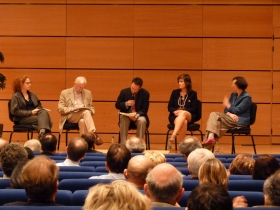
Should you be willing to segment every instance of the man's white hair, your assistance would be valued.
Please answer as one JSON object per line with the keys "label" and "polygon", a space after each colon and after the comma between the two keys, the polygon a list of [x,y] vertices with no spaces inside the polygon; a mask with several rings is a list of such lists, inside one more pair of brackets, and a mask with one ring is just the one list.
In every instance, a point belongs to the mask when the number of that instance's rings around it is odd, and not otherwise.
{"label": "man's white hair", "polygon": [[80,76],[76,78],[74,83],[77,84],[87,84],[87,81],[85,77],[81,76]]}

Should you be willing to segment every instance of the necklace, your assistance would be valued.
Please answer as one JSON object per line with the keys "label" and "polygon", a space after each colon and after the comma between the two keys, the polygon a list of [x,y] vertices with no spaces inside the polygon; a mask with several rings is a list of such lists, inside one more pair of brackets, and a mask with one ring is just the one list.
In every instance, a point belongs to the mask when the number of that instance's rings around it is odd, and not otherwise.
{"label": "necklace", "polygon": [[183,99],[183,96],[179,96],[178,102],[179,108],[180,110],[184,110],[185,108],[185,104],[188,97],[188,93],[183,101],[182,97]]}

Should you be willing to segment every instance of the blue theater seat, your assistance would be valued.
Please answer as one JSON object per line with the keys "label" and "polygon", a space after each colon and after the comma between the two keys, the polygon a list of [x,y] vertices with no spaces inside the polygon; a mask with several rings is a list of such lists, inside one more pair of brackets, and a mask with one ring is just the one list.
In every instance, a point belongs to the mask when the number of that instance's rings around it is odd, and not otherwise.
{"label": "blue theater seat", "polygon": [[228,191],[230,196],[232,199],[238,196],[244,196],[246,199],[249,207],[260,205],[264,205],[264,196],[262,192],[257,192],[235,191]]}
{"label": "blue theater seat", "polygon": [[78,190],[87,190],[91,187],[99,183],[109,183],[115,180],[105,179],[63,179],[59,184],[58,189],[61,190],[68,190],[72,192],[74,192]]}
{"label": "blue theater seat", "polygon": [[86,155],[84,159],[81,161],[101,161],[105,162],[106,160],[106,156],[96,155],[87,155],[89,156]]}
{"label": "blue theater seat", "polygon": [[87,179],[92,176],[98,176],[109,173],[107,172],[75,172],[63,171],[59,171],[59,173],[58,180],[60,181],[66,179]]}
{"label": "blue theater seat", "polygon": [[229,180],[228,185],[228,190],[231,191],[247,191],[262,192],[263,190],[263,188],[264,180]]}
{"label": "blue theater seat", "polygon": [[80,167],[74,166],[59,166],[59,170],[61,173],[61,171],[76,172],[95,172],[95,167],[91,167],[81,166]]}
{"label": "blue theater seat", "polygon": [[183,180],[183,187],[185,190],[186,191],[191,191],[199,185],[199,180]]}
{"label": "blue theater seat", "polygon": [[84,161],[80,163],[80,166],[93,166],[91,167],[105,166],[105,161]]}
{"label": "blue theater seat", "polygon": [[252,180],[252,175],[229,175],[228,178],[229,176],[229,180]]}

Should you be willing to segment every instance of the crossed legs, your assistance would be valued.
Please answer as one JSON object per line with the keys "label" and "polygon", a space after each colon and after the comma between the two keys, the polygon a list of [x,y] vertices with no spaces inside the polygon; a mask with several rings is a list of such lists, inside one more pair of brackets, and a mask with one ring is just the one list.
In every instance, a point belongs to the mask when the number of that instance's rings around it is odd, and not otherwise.
{"label": "crossed legs", "polygon": [[175,127],[171,136],[169,140],[175,140],[177,134],[178,134],[178,138],[179,142],[183,140],[185,136],[188,122],[190,122],[192,117],[190,113],[187,111],[181,111],[179,115],[176,117],[174,122],[175,126]]}

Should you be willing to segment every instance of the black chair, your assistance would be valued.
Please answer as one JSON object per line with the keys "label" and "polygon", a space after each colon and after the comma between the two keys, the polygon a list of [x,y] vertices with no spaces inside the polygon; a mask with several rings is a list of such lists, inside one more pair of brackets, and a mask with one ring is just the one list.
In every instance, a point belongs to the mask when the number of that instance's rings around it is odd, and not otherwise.
{"label": "black chair", "polygon": [[[66,136],[66,147],[68,144],[68,135],[69,131],[74,130],[80,131],[79,130],[79,128],[78,123],[71,123],[67,121],[64,123],[63,130],[67,131],[65,132]],[[61,135],[59,132],[58,143],[57,148],[59,151],[60,141]]]}
{"label": "black chair", "polygon": [[232,137],[232,154],[235,154],[235,136],[236,134],[241,135],[250,136],[252,141],[252,145],[254,150],[255,155],[256,153],[256,149],[253,135],[251,135],[251,130],[250,126],[253,125],[256,119],[257,105],[256,103],[252,103],[250,110],[250,125],[249,125],[246,127],[236,128],[232,128],[227,131],[227,133],[230,133]]}
{"label": "black chair", "polygon": [[[145,131],[146,150],[150,150],[150,138],[148,128],[148,126]],[[129,130],[137,130],[137,126],[132,122],[133,123],[130,123],[128,131]],[[120,143],[120,130],[119,132],[118,139],[118,143]],[[120,123],[120,120],[119,121]]]}
{"label": "black chair", "polygon": [[[37,125],[20,124],[19,123],[14,121],[13,119],[13,115],[12,115],[10,110],[11,100],[9,100],[8,105],[8,110],[10,122],[11,120],[14,123],[13,128],[13,130],[10,135],[9,142],[10,144],[12,139],[13,133],[18,132],[26,132],[27,134],[27,140],[31,139],[33,138],[33,134],[34,130],[36,133],[37,129]],[[29,135],[30,133],[31,135],[31,136]]]}
{"label": "black chair", "polygon": [[[194,123],[189,123],[187,126],[187,131],[191,132],[191,135],[193,135],[193,132],[196,131],[200,132],[201,137],[201,141],[203,141],[203,135],[201,130],[200,129],[200,124]],[[201,119],[202,111],[202,104],[200,100],[197,100],[197,119],[195,119],[195,122],[199,121]],[[166,141],[165,150],[167,150],[168,142],[168,138],[170,134],[170,131],[174,130],[175,126],[174,124],[168,124],[167,126],[168,130],[166,136]],[[177,138],[175,138],[175,148],[177,151]]]}

